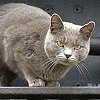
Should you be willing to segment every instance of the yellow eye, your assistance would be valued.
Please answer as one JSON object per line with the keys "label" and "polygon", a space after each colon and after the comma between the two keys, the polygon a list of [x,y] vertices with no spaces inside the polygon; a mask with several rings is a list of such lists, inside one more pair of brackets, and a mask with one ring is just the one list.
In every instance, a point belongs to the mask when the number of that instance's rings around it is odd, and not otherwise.
{"label": "yellow eye", "polygon": [[76,45],[75,44],[74,49],[77,50],[81,49],[81,46],[80,45]]}
{"label": "yellow eye", "polygon": [[58,46],[63,47],[64,47],[64,42],[58,41],[56,42]]}

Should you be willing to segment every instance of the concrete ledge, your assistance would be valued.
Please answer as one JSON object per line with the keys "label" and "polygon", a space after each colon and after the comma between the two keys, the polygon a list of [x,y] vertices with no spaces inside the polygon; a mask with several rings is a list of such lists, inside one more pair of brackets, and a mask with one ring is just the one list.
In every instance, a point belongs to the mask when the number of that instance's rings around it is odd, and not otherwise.
{"label": "concrete ledge", "polygon": [[45,99],[52,99],[50,98],[55,99],[67,100],[72,99],[94,99],[92,98],[97,99],[99,98],[100,100],[100,87],[98,86],[96,87],[62,87],[58,88],[52,87],[1,87],[0,90],[0,99],[11,99],[9,98],[15,99],[13,98],[20,99],[29,99],[31,98],[33,100],[35,97],[35,100],[38,99],[38,100]]}

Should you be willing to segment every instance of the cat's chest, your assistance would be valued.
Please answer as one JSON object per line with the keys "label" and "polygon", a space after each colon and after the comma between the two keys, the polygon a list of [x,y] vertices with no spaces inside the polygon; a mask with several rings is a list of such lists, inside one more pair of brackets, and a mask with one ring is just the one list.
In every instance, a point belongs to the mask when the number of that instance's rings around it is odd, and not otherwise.
{"label": "cat's chest", "polygon": [[45,70],[43,74],[42,72],[42,76],[44,77],[42,77],[43,79],[48,81],[51,80],[58,80],[62,78],[69,70],[71,67],[72,66],[68,66],[58,65],[56,67],[52,69],[52,68],[48,70]]}

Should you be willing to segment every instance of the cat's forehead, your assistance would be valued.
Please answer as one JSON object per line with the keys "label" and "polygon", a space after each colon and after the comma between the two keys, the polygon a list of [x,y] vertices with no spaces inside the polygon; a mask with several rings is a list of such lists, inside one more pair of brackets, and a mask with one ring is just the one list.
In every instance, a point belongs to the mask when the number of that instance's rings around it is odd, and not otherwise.
{"label": "cat's forehead", "polygon": [[81,25],[77,25],[72,23],[67,22],[63,22],[64,28],[67,29],[77,30],[78,31],[82,26]]}
{"label": "cat's forehead", "polygon": [[79,31],[81,27],[81,26],[70,23],[66,22],[64,22],[64,36],[66,41],[66,39],[70,41],[75,41],[78,37],[80,33]]}

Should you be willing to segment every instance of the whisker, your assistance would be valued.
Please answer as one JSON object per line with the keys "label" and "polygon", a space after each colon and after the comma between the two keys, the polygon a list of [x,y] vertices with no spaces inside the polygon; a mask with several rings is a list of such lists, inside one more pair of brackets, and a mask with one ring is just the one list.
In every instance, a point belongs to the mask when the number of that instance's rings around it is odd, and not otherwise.
{"label": "whisker", "polygon": [[55,61],[53,66],[50,70],[50,73],[53,71],[58,62],[59,61]]}
{"label": "whisker", "polygon": [[52,64],[53,62],[50,61],[44,68],[44,69],[48,69]]}
{"label": "whisker", "polygon": [[83,77],[82,79],[83,75],[79,67],[76,65],[77,68],[81,76],[82,81],[83,83]]}
{"label": "whisker", "polygon": [[52,59],[47,59],[42,62],[39,64],[42,64],[46,62],[51,60]]}
{"label": "whisker", "polygon": [[54,60],[48,68],[47,71],[48,72],[52,67],[55,63],[56,60]]}
{"label": "whisker", "polygon": [[44,62],[44,65],[43,63],[41,67],[44,67],[46,64],[46,67],[49,63],[53,62],[54,59],[48,59],[48,60]]}
{"label": "whisker", "polygon": [[83,63],[80,63],[84,68],[88,74],[90,80],[92,83],[92,79],[89,71],[86,65],[82,62]]}
{"label": "whisker", "polygon": [[84,72],[80,65],[77,65],[81,71],[84,77],[86,77],[87,80],[87,77]]}

